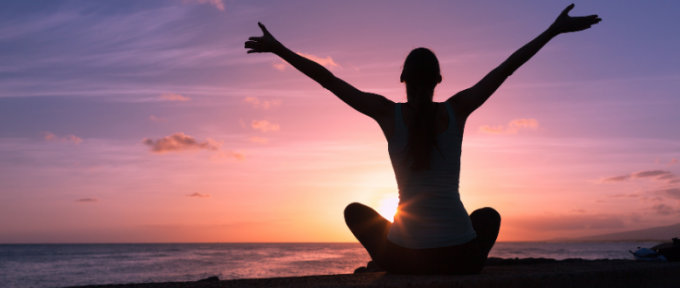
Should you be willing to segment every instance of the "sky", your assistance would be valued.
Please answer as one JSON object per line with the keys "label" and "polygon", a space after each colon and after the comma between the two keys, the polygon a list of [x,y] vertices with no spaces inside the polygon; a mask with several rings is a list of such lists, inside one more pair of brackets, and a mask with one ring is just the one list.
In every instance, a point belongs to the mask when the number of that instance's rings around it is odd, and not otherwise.
{"label": "sky", "polygon": [[[251,36],[260,36],[259,20],[288,48],[319,63],[357,88],[402,103],[407,99],[399,75],[407,53],[417,47],[429,47],[439,56],[444,80],[434,93],[437,102],[473,85],[515,51],[545,30],[570,1],[289,1],[187,0],[159,1],[0,1],[0,243],[250,242],[356,242],[344,223],[343,210],[351,202],[361,202],[388,216],[395,208],[398,192],[384,137],[375,121],[357,112],[273,54],[247,54],[242,44]],[[491,206],[503,215],[499,241],[534,241],[617,232],[678,223],[680,212],[680,70],[678,1],[592,1],[577,2],[571,16],[598,14],[604,20],[587,31],[559,35],[507,80],[499,90],[468,119],[463,141],[460,196],[468,212]]]}

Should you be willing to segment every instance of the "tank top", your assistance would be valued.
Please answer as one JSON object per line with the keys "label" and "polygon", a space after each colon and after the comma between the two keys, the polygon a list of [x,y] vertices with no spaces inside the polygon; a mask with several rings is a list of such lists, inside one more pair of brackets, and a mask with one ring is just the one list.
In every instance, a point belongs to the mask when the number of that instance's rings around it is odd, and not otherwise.
{"label": "tank top", "polygon": [[458,131],[453,110],[448,102],[443,102],[449,114],[448,127],[446,131],[437,135],[437,141],[439,149],[432,149],[430,170],[414,171],[409,168],[413,161],[405,162],[406,157],[408,129],[403,120],[401,110],[402,103],[395,103],[395,132],[393,136],[388,142],[388,148],[391,161],[395,174],[399,190],[399,203],[398,210],[387,236],[390,241],[400,246],[413,249],[437,248],[462,244],[474,239],[476,235],[467,212],[460,199],[459,191],[460,159],[461,154],[462,136]]}

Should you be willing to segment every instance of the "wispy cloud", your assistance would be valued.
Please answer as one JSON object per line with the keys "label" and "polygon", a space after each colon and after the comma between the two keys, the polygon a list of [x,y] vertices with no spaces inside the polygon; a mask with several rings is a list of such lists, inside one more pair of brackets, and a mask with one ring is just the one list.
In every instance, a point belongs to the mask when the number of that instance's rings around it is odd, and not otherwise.
{"label": "wispy cloud", "polygon": [[604,183],[611,183],[622,182],[627,180],[631,178],[631,176],[629,175],[623,175],[619,176],[616,176],[604,178],[599,181],[599,182]]}
{"label": "wispy cloud", "polygon": [[260,137],[251,137],[250,140],[251,142],[256,143],[265,144],[269,142],[269,140],[268,138]]}
{"label": "wispy cloud", "polygon": [[537,120],[529,118],[530,119],[515,119],[511,121],[505,126],[493,126],[485,125],[480,127],[480,132],[488,134],[516,134],[519,130],[524,129],[534,129],[538,128],[539,124]]}
{"label": "wispy cloud", "polygon": [[670,180],[675,178],[675,175],[671,173],[666,173],[668,174],[663,174],[656,178],[656,180]]}
{"label": "wispy cloud", "polygon": [[659,176],[668,175],[672,175],[670,171],[656,170],[648,170],[650,171],[645,171],[635,172],[631,174],[632,179],[633,178],[647,178]]}
{"label": "wispy cloud", "polygon": [[638,198],[642,196],[638,193],[628,193],[626,194],[618,194],[607,196],[609,198]]}
{"label": "wispy cloud", "polygon": [[259,130],[263,132],[273,131],[277,131],[281,130],[279,124],[273,124],[266,120],[253,120],[252,124],[251,122],[251,127],[257,130]]}
{"label": "wispy cloud", "polygon": [[88,203],[99,202],[99,199],[95,198],[80,198],[82,199],[75,200],[75,202],[80,203]]}
{"label": "wispy cloud", "polygon": [[222,0],[183,0],[182,3],[187,4],[185,3],[190,3],[194,2],[195,3],[212,5],[213,6],[219,10],[223,11],[226,9]]}
{"label": "wispy cloud", "polygon": [[[676,184],[680,183],[680,178],[675,175],[670,171],[662,170],[644,170],[625,175],[603,178],[599,180],[599,183],[618,183],[636,179],[647,179],[653,181],[655,187],[645,191],[639,191],[632,193],[626,193],[607,196],[607,198],[632,198],[639,199],[642,203],[650,201],[656,202],[667,201],[670,199],[680,200],[680,187]],[[680,212],[680,210],[673,210],[672,207],[661,204],[656,204],[649,208],[659,215],[670,215],[671,213]]]}
{"label": "wispy cloud", "polygon": [[649,209],[653,210],[656,214],[663,215],[665,216],[677,213],[678,211],[673,208],[673,207],[663,204],[656,204],[649,208]]}
{"label": "wispy cloud", "polygon": [[632,179],[651,179],[651,180],[664,182],[668,184],[680,183],[680,179],[670,171],[660,170],[648,170],[644,171],[635,172],[630,174],[610,177],[606,177],[599,180],[600,183],[617,183],[626,181]]}
{"label": "wispy cloud", "polygon": [[211,198],[211,195],[207,193],[203,194],[203,193],[196,192],[186,196],[189,196],[187,197],[202,198]]}
{"label": "wispy cloud", "polygon": [[678,159],[677,158],[673,158],[669,161],[668,165],[674,165],[678,163]]}
{"label": "wispy cloud", "polygon": [[183,96],[178,94],[168,93],[164,94],[162,94],[158,97],[161,99],[167,101],[183,101],[183,102],[192,100],[191,99],[191,98],[187,96]]}
{"label": "wispy cloud", "polygon": [[78,144],[84,141],[80,138],[74,135],[68,135],[61,137],[58,136],[50,132],[44,132],[43,135],[45,140],[53,142],[71,142],[77,144]]}
{"label": "wispy cloud", "polygon": [[209,138],[203,142],[199,142],[194,138],[183,133],[179,132],[162,138],[155,141],[149,138],[142,139],[143,143],[151,147],[151,151],[155,153],[177,152],[193,150],[201,150],[201,149],[213,151],[217,151],[221,148],[222,143]]}
{"label": "wispy cloud", "polygon": [[153,122],[157,122],[161,123],[163,122],[167,122],[167,119],[157,117],[153,115],[150,115],[149,120]]}
{"label": "wispy cloud", "polygon": [[249,97],[244,98],[243,102],[251,104],[254,108],[259,109],[264,109],[266,110],[281,105],[282,101],[278,99],[270,100],[261,100],[256,97],[249,96]]}
{"label": "wispy cloud", "polygon": [[675,199],[680,200],[680,188],[678,187],[671,187],[669,188],[662,188],[655,191],[653,191],[657,194]]}

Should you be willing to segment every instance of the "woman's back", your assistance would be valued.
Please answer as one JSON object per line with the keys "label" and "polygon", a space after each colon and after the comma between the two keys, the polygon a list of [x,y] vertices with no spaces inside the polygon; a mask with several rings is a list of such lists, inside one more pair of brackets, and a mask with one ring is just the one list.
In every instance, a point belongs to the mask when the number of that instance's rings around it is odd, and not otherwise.
{"label": "woman's back", "polygon": [[476,237],[466,210],[460,200],[458,191],[462,137],[458,130],[453,110],[448,103],[443,103],[448,115],[448,123],[446,130],[437,135],[437,149],[433,149],[431,155],[430,169],[416,171],[410,168],[412,161],[407,161],[408,157],[407,153],[408,129],[402,116],[403,105],[398,102],[395,106],[395,131],[389,142],[389,152],[392,164],[398,184],[400,197],[399,210],[389,231],[388,239],[393,242],[404,247],[417,249],[442,247],[456,245],[467,242]]}

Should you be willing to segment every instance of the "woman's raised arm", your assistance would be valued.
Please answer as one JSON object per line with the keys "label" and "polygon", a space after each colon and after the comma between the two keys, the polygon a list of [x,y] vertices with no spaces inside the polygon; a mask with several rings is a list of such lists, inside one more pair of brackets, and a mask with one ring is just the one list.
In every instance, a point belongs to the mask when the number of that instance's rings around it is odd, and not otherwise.
{"label": "woman's raised arm", "polygon": [[264,25],[257,22],[263,33],[262,37],[250,37],[249,41],[245,42],[245,48],[250,49],[246,53],[273,53],[277,55],[297,69],[333,93],[343,101],[356,110],[374,119],[378,120],[388,118],[394,109],[393,102],[382,96],[375,94],[363,92],[354,87],[333,75],[328,69],[317,63],[293,52],[284,46],[271,35]]}
{"label": "woman's raised arm", "polygon": [[505,61],[472,87],[462,91],[448,99],[451,104],[459,107],[466,117],[484,103],[510,75],[531,58],[547,43],[554,37],[560,34],[564,33],[580,31],[587,29],[601,21],[597,15],[593,15],[582,17],[572,17],[568,15],[569,11],[575,6],[571,4],[560,14],[552,25],[547,30],[515,52]]}

